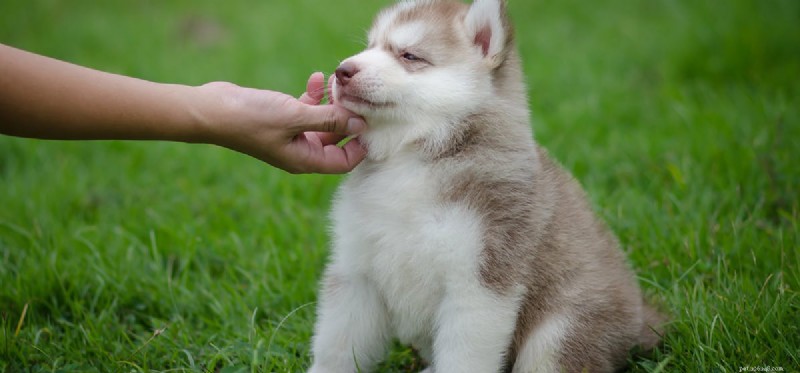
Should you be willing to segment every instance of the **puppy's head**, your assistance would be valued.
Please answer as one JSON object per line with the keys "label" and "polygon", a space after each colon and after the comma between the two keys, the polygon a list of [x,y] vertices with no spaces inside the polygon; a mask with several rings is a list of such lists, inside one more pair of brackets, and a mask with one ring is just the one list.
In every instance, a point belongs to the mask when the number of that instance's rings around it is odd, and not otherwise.
{"label": "puppy's head", "polygon": [[333,89],[334,101],[354,112],[363,115],[372,126],[396,122],[412,122],[422,118],[451,119],[468,113],[495,94],[495,72],[505,61],[511,47],[512,34],[505,12],[505,0],[476,0],[471,6],[454,1],[419,0],[401,2],[380,12],[368,34],[368,45],[366,50],[343,61],[336,71]]}

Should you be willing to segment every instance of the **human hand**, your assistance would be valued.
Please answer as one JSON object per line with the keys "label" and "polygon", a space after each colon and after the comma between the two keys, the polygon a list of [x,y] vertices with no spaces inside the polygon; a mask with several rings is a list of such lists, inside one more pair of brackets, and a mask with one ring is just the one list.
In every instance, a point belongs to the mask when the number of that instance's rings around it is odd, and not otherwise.
{"label": "human hand", "polygon": [[306,91],[299,99],[279,92],[240,87],[231,83],[219,82],[209,83],[197,88],[202,97],[195,111],[205,129],[203,141],[223,146],[252,156],[291,173],[344,173],[351,170],[365,158],[366,152],[356,137],[340,148],[335,145],[347,136],[359,134],[367,128],[364,120],[343,108],[335,105],[319,105],[324,96],[325,81],[323,73],[314,73],[309,78]]}

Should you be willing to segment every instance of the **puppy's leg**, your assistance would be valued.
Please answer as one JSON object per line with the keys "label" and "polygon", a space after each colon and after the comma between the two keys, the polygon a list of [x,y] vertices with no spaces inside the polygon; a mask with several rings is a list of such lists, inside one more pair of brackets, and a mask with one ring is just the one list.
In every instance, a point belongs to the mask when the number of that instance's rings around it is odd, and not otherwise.
{"label": "puppy's leg", "polygon": [[423,341],[417,341],[412,344],[417,352],[418,355],[427,366],[426,368],[419,373],[433,373],[432,363],[433,359],[433,341],[427,338]]}
{"label": "puppy's leg", "polygon": [[365,279],[346,275],[340,275],[330,268],[326,275],[323,290],[320,295],[317,326],[313,344],[314,363],[309,373],[352,373],[358,371],[369,372],[385,352],[388,340],[388,324],[386,311],[376,290]]}
{"label": "puppy's leg", "polygon": [[439,373],[457,372],[464,373],[474,372],[479,373],[497,372],[502,368],[505,355],[509,348],[516,321],[519,299],[516,295],[507,296],[494,293],[478,284],[461,284],[449,291],[440,308],[438,316],[438,328],[434,342],[434,360],[432,364],[433,371]]}
{"label": "puppy's leg", "polygon": [[559,357],[561,353],[562,343],[569,329],[570,322],[567,314],[554,314],[544,318],[544,319],[532,332],[517,354],[517,358],[511,373],[553,373],[562,371],[559,364]]}

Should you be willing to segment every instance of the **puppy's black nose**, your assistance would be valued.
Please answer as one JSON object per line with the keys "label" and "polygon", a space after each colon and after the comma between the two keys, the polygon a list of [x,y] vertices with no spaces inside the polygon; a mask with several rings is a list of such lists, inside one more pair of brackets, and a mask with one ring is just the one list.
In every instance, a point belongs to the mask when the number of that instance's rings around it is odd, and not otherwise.
{"label": "puppy's black nose", "polygon": [[350,81],[359,71],[358,67],[354,63],[350,62],[345,62],[340,65],[335,71],[336,78],[339,83],[343,86],[347,85]]}

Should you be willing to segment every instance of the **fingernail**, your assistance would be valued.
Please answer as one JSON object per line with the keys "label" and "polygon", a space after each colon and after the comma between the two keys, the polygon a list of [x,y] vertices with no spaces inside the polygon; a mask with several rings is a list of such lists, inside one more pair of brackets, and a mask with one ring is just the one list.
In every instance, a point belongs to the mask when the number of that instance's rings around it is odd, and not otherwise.
{"label": "fingernail", "polygon": [[366,124],[363,119],[357,118],[350,118],[347,122],[347,132],[350,134],[359,134],[362,132],[366,129]]}

